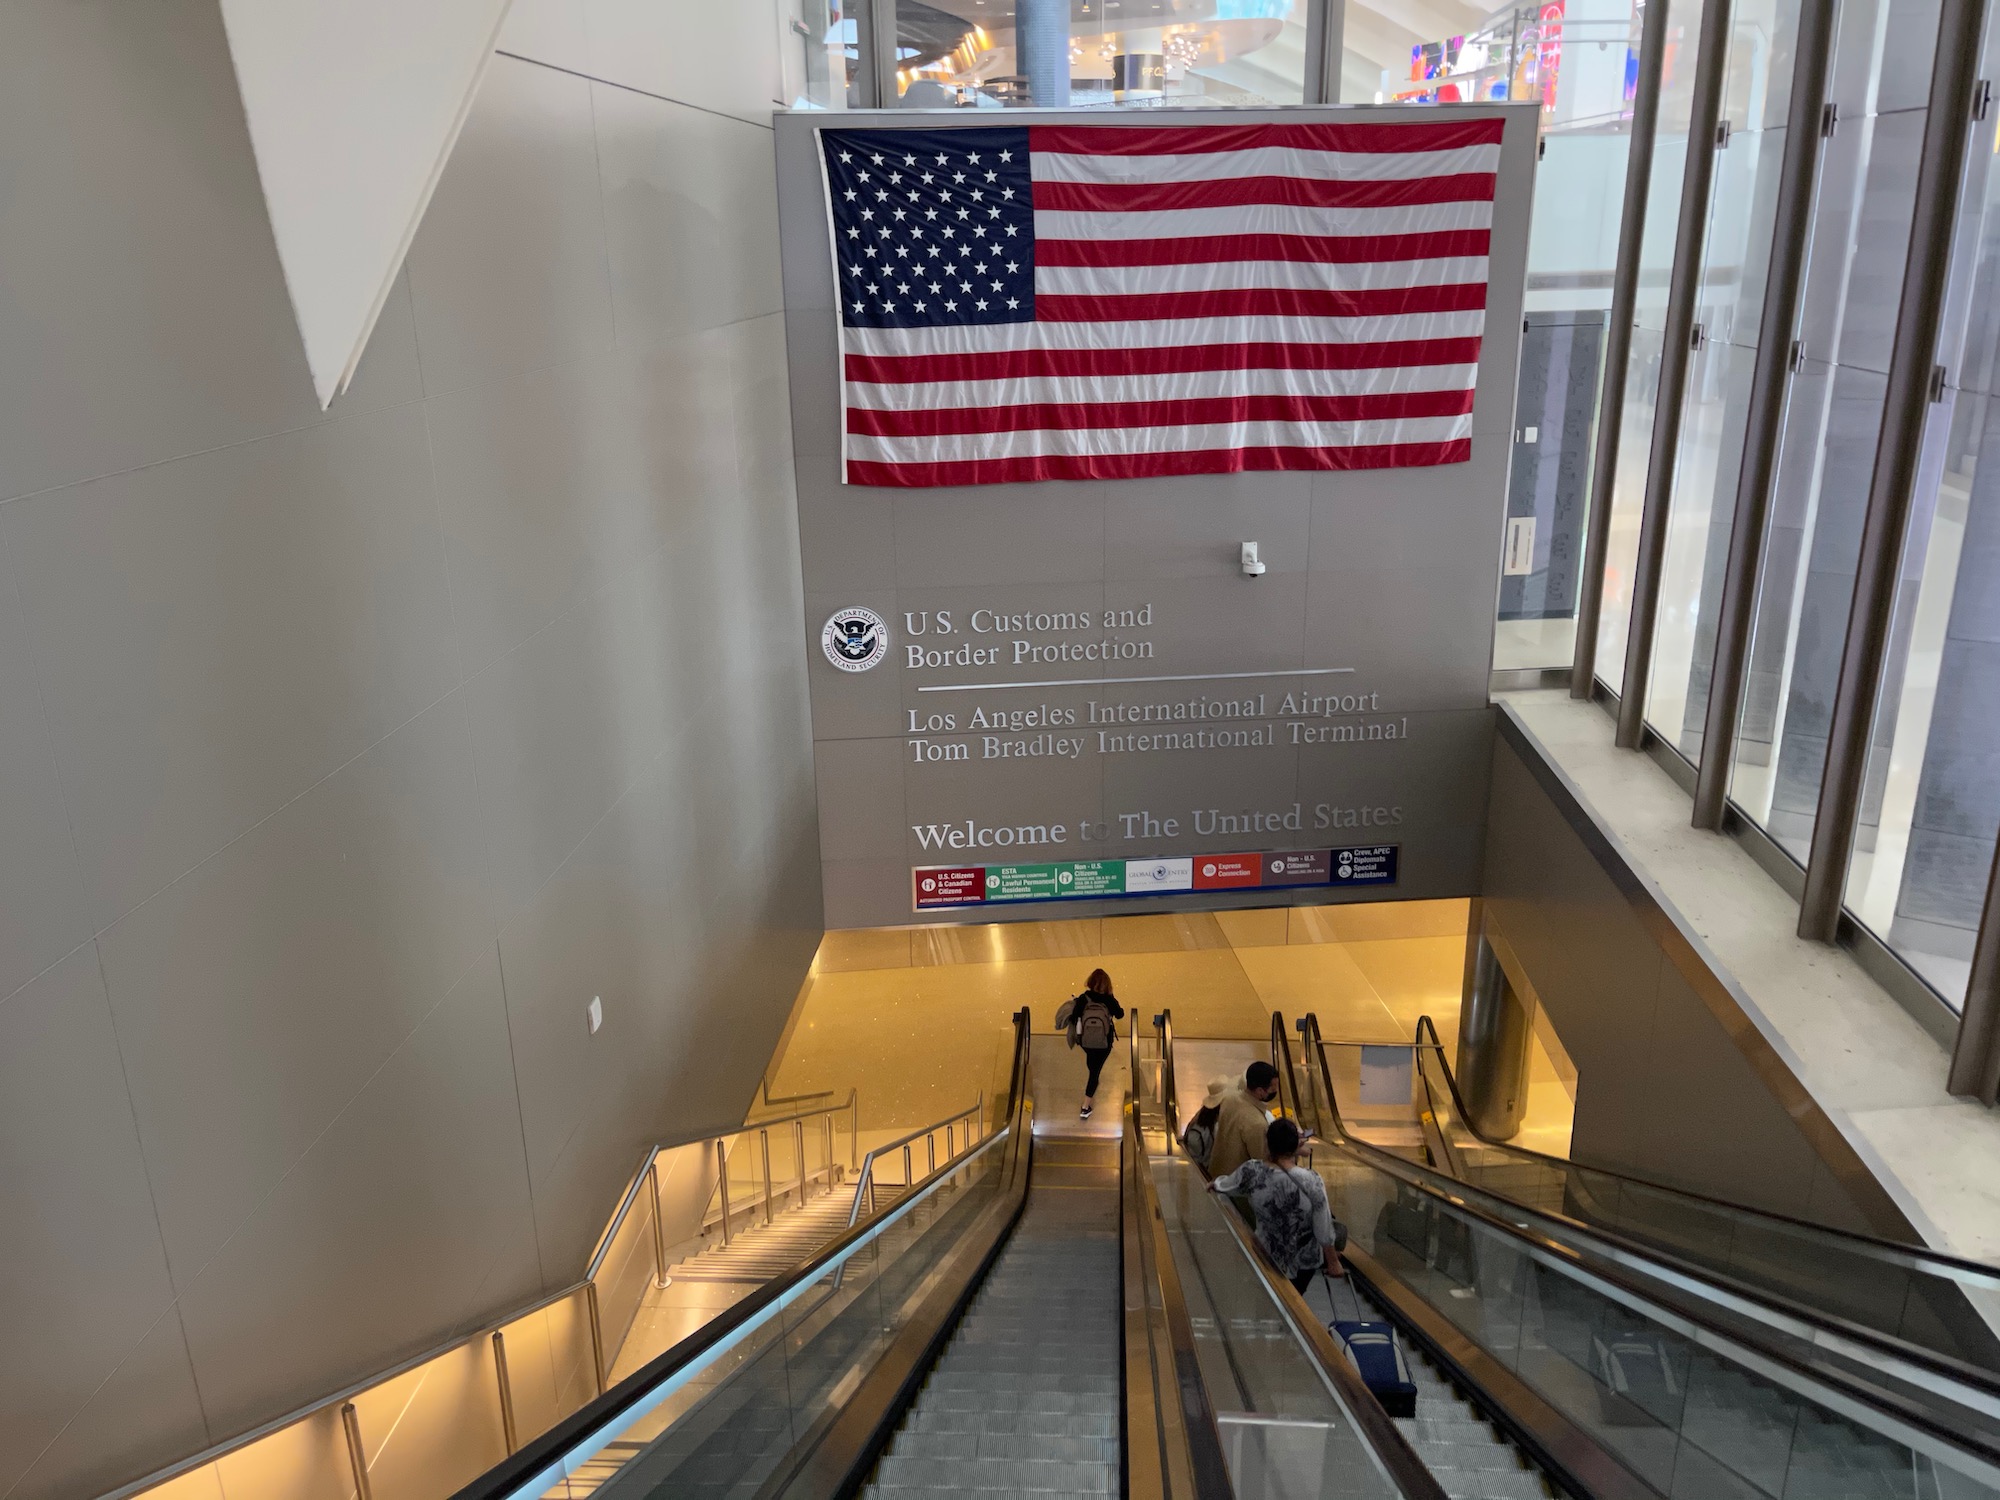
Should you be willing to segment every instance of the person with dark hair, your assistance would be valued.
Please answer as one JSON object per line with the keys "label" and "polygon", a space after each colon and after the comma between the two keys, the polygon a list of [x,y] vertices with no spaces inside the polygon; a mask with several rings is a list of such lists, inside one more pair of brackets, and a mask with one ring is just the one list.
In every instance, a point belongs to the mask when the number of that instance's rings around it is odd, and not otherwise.
{"label": "person with dark hair", "polygon": [[1278,1072],[1268,1061],[1251,1062],[1245,1074],[1242,1088],[1227,1093],[1219,1104],[1213,1144],[1207,1168],[1215,1176],[1232,1173],[1245,1162],[1263,1156],[1269,1119],[1265,1108],[1278,1099]]}
{"label": "person with dark hair", "polygon": [[1087,1079],[1079,1114],[1082,1119],[1089,1119],[1094,1109],[1094,1098],[1104,1065],[1117,1038],[1115,1022],[1126,1013],[1114,994],[1111,980],[1105,970],[1097,968],[1088,976],[1084,991],[1061,1006],[1056,1015],[1056,1029],[1068,1032],[1070,1047],[1083,1049],[1087,1065]]}
{"label": "person with dark hair", "polygon": [[1216,1192],[1247,1197],[1253,1215],[1255,1239],[1268,1260],[1304,1295],[1317,1275],[1344,1276],[1338,1254],[1346,1239],[1345,1229],[1332,1218],[1324,1184],[1316,1174],[1298,1165],[1301,1133],[1293,1121],[1281,1118],[1267,1126],[1265,1159],[1248,1161],[1228,1176],[1215,1179],[1210,1186]]}

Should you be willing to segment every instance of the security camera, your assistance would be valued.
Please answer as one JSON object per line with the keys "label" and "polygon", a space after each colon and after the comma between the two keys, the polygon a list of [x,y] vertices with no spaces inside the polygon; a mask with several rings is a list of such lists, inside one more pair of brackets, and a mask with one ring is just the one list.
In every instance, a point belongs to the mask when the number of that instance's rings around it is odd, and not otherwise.
{"label": "security camera", "polygon": [[1241,570],[1245,577],[1255,578],[1263,575],[1266,571],[1266,565],[1259,557],[1259,544],[1254,541],[1246,541],[1241,544]]}

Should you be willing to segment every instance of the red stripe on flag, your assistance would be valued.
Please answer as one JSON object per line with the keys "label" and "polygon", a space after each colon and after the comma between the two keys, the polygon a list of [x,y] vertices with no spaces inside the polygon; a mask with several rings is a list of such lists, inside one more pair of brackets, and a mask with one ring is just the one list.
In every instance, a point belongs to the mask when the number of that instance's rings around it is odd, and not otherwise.
{"label": "red stripe on flag", "polygon": [[1495,173],[1462,173],[1393,180],[1360,180],[1267,176],[1173,182],[1104,183],[1040,180],[1033,183],[1033,202],[1036,209],[1086,211],[1161,211],[1251,205],[1272,205],[1351,208],[1403,206],[1491,200],[1495,197]]}
{"label": "red stripe on flag", "polygon": [[1255,369],[1369,369],[1478,363],[1481,345],[1479,337],[1363,343],[1255,343],[1102,349],[1039,349],[905,356],[847,355],[845,365],[846,379],[857,382],[898,383],[1017,379],[1059,376],[1140,375]]}
{"label": "red stripe on flag", "polygon": [[1168,320],[1226,316],[1359,317],[1484,310],[1488,288],[1481,282],[1343,291],[1280,287],[1223,289],[1196,292],[1095,295],[1038,294],[1035,301],[1036,321],[1053,323]]}
{"label": "red stripe on flag", "polygon": [[1373,124],[1283,123],[1188,127],[1128,126],[1029,126],[1031,152],[1094,155],[1204,154],[1275,146],[1331,152],[1384,154],[1443,150],[1503,141],[1505,119],[1491,117],[1466,120],[1397,122]]}
{"label": "red stripe on flag", "polygon": [[1103,267],[1262,261],[1307,262],[1337,264],[1488,256],[1491,231],[1481,229],[1387,235],[1341,236],[1258,234],[1132,239],[1062,239],[1038,237],[1034,248],[1037,265]]}
{"label": "red stripe on flag", "polygon": [[1473,389],[1334,396],[1235,396],[1156,401],[1083,403],[1029,403],[991,407],[907,411],[849,408],[847,431],[853,434],[887,437],[928,437],[952,434],[1037,430],[1113,429],[1194,426],[1247,421],[1344,422],[1459,416],[1473,411]]}
{"label": "red stripe on flag", "polygon": [[1254,448],[1120,455],[1058,456],[902,464],[850,460],[846,466],[846,482],[855,485],[919,487],[1053,480],[1121,479],[1175,475],[1290,470],[1325,471],[1438,466],[1466,462],[1471,458],[1469,438],[1444,442],[1351,447]]}

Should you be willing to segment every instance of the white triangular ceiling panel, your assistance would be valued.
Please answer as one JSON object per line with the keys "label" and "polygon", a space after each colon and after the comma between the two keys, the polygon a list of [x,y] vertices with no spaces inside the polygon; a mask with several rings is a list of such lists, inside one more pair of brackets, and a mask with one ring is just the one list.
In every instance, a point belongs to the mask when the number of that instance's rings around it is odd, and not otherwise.
{"label": "white triangular ceiling panel", "polygon": [[325,408],[350,380],[479,86],[510,0],[221,0],[221,7],[274,235],[320,404]]}

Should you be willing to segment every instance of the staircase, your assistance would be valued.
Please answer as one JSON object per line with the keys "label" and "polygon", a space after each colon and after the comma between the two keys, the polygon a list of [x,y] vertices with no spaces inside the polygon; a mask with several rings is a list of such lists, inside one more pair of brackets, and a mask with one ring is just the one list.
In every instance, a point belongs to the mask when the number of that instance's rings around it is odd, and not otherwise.
{"label": "staircase", "polygon": [[[852,1188],[838,1188],[803,1205],[777,1211],[769,1225],[757,1222],[736,1231],[727,1245],[716,1244],[672,1266],[669,1279],[686,1282],[763,1283],[789,1272],[846,1231],[853,1204]],[[878,1207],[886,1208],[901,1189],[882,1189],[877,1196]]]}
{"label": "staircase", "polygon": [[1021,1222],[976,1294],[864,1491],[871,1500],[906,1500],[955,1492],[1034,1496],[1036,1500],[1113,1496],[1120,1489],[1120,1354],[1117,1142],[1037,1138],[1032,1191]]}

